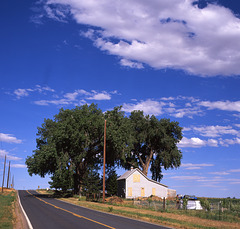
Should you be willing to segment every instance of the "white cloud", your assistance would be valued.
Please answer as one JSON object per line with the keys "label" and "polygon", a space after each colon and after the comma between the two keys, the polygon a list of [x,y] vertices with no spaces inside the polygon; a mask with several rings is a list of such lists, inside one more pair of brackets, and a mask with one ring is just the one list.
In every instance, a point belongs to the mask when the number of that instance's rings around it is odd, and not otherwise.
{"label": "white cloud", "polygon": [[172,116],[177,118],[181,118],[186,117],[193,118],[194,115],[201,115],[202,113],[202,111],[197,107],[186,107],[188,108],[183,108],[179,109],[171,108],[166,109],[166,111],[168,111],[171,115]]}
{"label": "white cloud", "polygon": [[217,101],[213,102],[209,101],[203,101],[198,104],[205,107],[206,107],[211,110],[213,109],[217,109],[221,110],[228,111],[240,112],[240,101],[234,101],[236,102],[228,101]]}
{"label": "white cloud", "polygon": [[45,106],[53,104],[54,105],[69,105],[73,104],[76,106],[86,104],[86,100],[94,100],[98,101],[103,100],[111,100],[112,96],[118,94],[117,90],[116,90],[109,92],[104,91],[100,92],[98,92],[94,90],[92,90],[89,92],[82,89],[78,89],[73,92],[71,92],[63,94],[63,98],[59,98],[57,95],[58,99],[40,100],[33,102],[37,105]]}
{"label": "white cloud", "polygon": [[18,139],[10,134],[8,134],[0,133],[0,141],[10,143],[18,143],[16,144],[22,143],[22,140]]}
{"label": "white cloud", "polygon": [[11,164],[11,167],[14,168],[25,168],[28,167],[24,164]]}
{"label": "white cloud", "polygon": [[184,131],[189,131],[191,130],[195,132],[195,133],[199,133],[201,136],[210,137],[219,137],[223,135],[232,135],[239,136],[240,134],[240,132],[236,130],[231,126],[218,126],[220,125],[212,126],[208,126],[205,125],[197,127],[192,127],[184,128]]}
{"label": "white cloud", "polygon": [[16,89],[14,92],[14,93],[17,97],[19,100],[21,97],[25,97],[29,95],[28,89]]}
{"label": "white cloud", "polygon": [[5,150],[0,150],[0,158],[5,158],[5,154],[7,159],[8,160],[13,161],[11,160],[15,161],[18,160],[22,160],[22,158],[17,157],[13,155],[10,155],[9,152],[8,152]]}
{"label": "white cloud", "polygon": [[23,97],[26,97],[30,95],[30,93],[35,92],[44,93],[48,91],[49,92],[54,92],[55,90],[47,86],[45,87],[39,86],[41,85],[37,85],[33,88],[21,89],[21,88],[14,90],[15,91],[13,92],[16,96],[18,100],[19,99]]}
{"label": "white cloud", "polygon": [[[93,40],[94,45],[100,49],[109,53],[109,54],[118,56],[125,61],[120,62],[130,67],[141,67],[140,63],[144,63],[154,68],[159,69],[171,68],[178,69],[182,69],[192,74],[205,76],[224,75],[239,75],[240,71],[238,63],[240,62],[240,19],[235,16],[230,10],[222,6],[215,4],[208,4],[208,6],[202,9],[198,8],[194,0],[163,0],[159,1],[153,0],[146,1],[138,0],[120,1],[122,0],[106,0],[102,1],[96,0],[89,1],[81,0],[46,0],[43,7],[45,10],[45,16],[54,20],[66,23],[69,13],[78,24],[82,24],[93,26],[84,35]],[[39,21],[43,16],[43,11],[38,16]]]}
{"label": "white cloud", "polygon": [[223,146],[227,146],[231,145],[240,144],[240,138],[235,138],[233,139],[219,139],[219,144],[221,144]]}
{"label": "white cloud", "polygon": [[196,181],[201,179],[205,179],[205,177],[199,176],[172,176],[174,177],[170,177],[168,178],[174,179],[186,181],[192,180],[196,180]]}
{"label": "white cloud", "polygon": [[96,93],[94,94],[90,97],[89,97],[85,99],[92,100],[110,100],[111,99],[111,95],[105,92],[101,93]]}
{"label": "white cloud", "polygon": [[37,105],[46,106],[51,104],[56,105],[67,105],[72,104],[71,101],[71,100],[64,99],[61,99],[57,100],[40,100],[33,102]]}
{"label": "white cloud", "polygon": [[227,172],[234,173],[240,173],[240,169],[232,169]]}
{"label": "white cloud", "polygon": [[208,164],[204,163],[200,164],[184,163],[180,165],[182,166],[180,167],[183,167],[188,170],[194,170],[203,169],[203,167],[210,167],[215,165],[213,164]]}
{"label": "white cloud", "polygon": [[218,145],[218,141],[214,139],[203,140],[199,138],[195,137],[193,137],[189,139],[185,137],[183,137],[181,141],[178,143],[178,147],[183,148],[187,147],[192,148],[198,148],[208,146],[217,147]]}
{"label": "white cloud", "polygon": [[209,174],[217,175],[221,175],[219,176],[224,175],[228,175],[231,173],[223,171],[221,172],[222,171],[218,172],[209,172]]}
{"label": "white cloud", "polygon": [[149,100],[138,102],[140,103],[134,104],[128,104],[124,103],[122,109],[124,111],[129,113],[135,110],[140,110],[144,112],[146,114],[155,115],[157,116],[162,114],[163,113],[162,109],[165,104],[165,103],[152,100],[149,99]]}
{"label": "white cloud", "polygon": [[142,63],[133,62],[133,61],[125,59],[121,59],[120,62],[121,65],[124,66],[132,68],[140,69],[144,68]]}

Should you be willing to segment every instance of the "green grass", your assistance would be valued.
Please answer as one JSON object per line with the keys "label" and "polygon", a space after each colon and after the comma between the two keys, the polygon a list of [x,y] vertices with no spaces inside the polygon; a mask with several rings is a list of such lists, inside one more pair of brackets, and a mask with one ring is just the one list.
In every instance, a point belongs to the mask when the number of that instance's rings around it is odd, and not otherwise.
{"label": "green grass", "polygon": [[7,194],[3,193],[4,194],[0,193],[0,228],[3,229],[9,229],[13,228],[13,216],[12,205],[15,200],[16,196],[17,195],[13,192]]}

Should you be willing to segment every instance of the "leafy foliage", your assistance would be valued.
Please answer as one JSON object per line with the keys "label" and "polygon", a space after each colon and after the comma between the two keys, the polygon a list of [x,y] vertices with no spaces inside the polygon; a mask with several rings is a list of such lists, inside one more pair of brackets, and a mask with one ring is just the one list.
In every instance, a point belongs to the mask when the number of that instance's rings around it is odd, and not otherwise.
{"label": "leafy foliage", "polygon": [[[104,113],[94,104],[86,105],[69,110],[60,109],[59,113],[52,119],[45,119],[41,127],[38,127],[37,140],[37,146],[34,154],[26,159],[26,164],[30,175],[36,174],[43,177],[47,174],[51,175],[52,180],[50,184],[52,188],[60,189],[64,190],[73,189],[75,193],[79,193],[84,179],[89,172],[89,168],[99,169],[103,161],[104,120],[107,119],[107,136],[106,163],[108,167],[121,166],[128,169],[132,166],[141,167],[143,171],[147,176],[149,165],[154,179],[161,180],[161,167],[167,168],[177,168],[180,164],[182,156],[181,152],[177,149],[177,144],[182,138],[181,128],[177,122],[172,122],[167,119],[158,120],[155,116],[144,116],[143,111],[133,111],[129,117],[126,117],[120,106],[116,107],[112,110]],[[112,174],[109,191],[115,193],[114,187],[116,184],[116,174]]]}
{"label": "leafy foliage", "polygon": [[101,159],[101,154],[103,146],[103,127],[104,119],[102,111],[96,107],[93,103],[91,106],[86,105],[70,110],[60,110],[59,114],[55,115],[54,120],[48,119],[44,120],[43,126],[38,128],[37,148],[32,156],[27,158],[26,162],[29,174],[37,174],[43,177],[47,174],[53,174],[51,185],[52,187],[64,189],[69,188],[74,188],[75,193],[78,193],[82,182],[82,178],[85,174],[89,166],[94,166],[100,163]]}
{"label": "leafy foliage", "polygon": [[180,127],[178,122],[172,122],[168,119],[162,119],[158,120],[153,114],[151,117],[149,115],[145,116],[142,111],[133,111],[129,118],[130,122],[131,132],[132,145],[127,158],[128,162],[127,169],[131,166],[137,167],[141,167],[144,174],[147,175],[148,170],[149,166],[152,173],[152,178],[155,180],[161,180],[162,177],[161,172],[161,168],[162,166],[166,169],[179,167],[181,163],[182,153],[177,147],[177,143],[182,139],[182,128]]}
{"label": "leafy foliage", "polygon": [[85,193],[91,193],[91,194],[95,193],[99,193],[99,192],[101,188],[101,180],[98,172],[93,168],[89,168],[85,174],[84,176],[82,188],[82,194],[85,195],[87,194]]}
{"label": "leafy foliage", "polygon": [[111,195],[112,196],[117,194],[117,174],[115,170],[113,170],[115,169],[111,170],[108,172],[108,176],[106,180],[106,188],[108,195]]}

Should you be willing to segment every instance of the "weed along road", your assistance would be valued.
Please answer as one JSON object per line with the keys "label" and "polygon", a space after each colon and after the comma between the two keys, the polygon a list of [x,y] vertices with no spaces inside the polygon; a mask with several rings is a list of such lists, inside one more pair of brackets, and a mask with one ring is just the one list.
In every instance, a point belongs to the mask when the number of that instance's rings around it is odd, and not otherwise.
{"label": "weed along road", "polygon": [[46,196],[40,194],[35,191],[31,190],[29,191],[21,190],[18,191],[21,204],[30,222],[30,228],[37,229],[71,229],[75,228],[88,229],[129,229],[156,229],[167,228],[160,226],[156,225],[135,220],[127,218],[106,213],[104,213],[88,209],[78,206],[63,202],[53,198],[49,198]]}

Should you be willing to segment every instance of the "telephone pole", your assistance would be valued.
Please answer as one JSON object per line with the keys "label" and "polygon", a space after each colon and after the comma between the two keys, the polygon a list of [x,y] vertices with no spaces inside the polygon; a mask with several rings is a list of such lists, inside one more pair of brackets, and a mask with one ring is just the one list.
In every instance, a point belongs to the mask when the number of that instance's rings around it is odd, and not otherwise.
{"label": "telephone pole", "polygon": [[9,163],[9,167],[8,171],[7,184],[7,190],[8,188],[9,183],[10,169],[10,160]]}
{"label": "telephone pole", "polygon": [[105,203],[105,171],[106,155],[106,121],[105,119],[104,132],[104,147],[103,162],[103,203]]}
{"label": "telephone pole", "polygon": [[3,175],[2,187],[2,191],[3,193],[4,183],[5,173],[6,159],[6,154],[5,156],[4,168]]}

